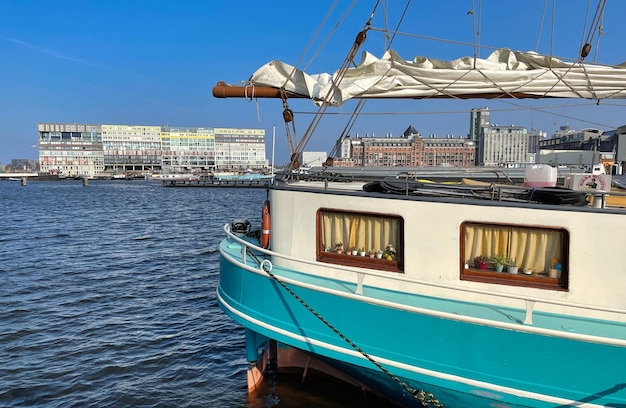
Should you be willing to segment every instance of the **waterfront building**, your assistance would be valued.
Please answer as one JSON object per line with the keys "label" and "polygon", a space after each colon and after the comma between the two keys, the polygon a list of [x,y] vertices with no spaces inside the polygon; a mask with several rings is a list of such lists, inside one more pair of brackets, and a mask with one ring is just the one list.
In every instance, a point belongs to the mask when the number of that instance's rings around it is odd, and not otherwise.
{"label": "waterfront building", "polygon": [[72,177],[85,176],[93,176],[101,174],[104,170],[104,158],[102,146],[102,125],[88,124],[38,123],[38,132],[39,163],[41,172],[56,175]]}
{"label": "waterfront building", "polygon": [[161,128],[160,138],[161,142],[163,174],[176,173],[212,171],[216,169],[216,151],[215,134],[213,129],[192,127],[193,128],[179,127],[166,127]]}
{"label": "waterfront building", "polygon": [[594,128],[590,128],[579,130],[574,130],[567,126],[561,126],[552,136],[551,138],[540,141],[539,146],[540,149],[562,150],[566,150],[570,149],[575,150],[579,150],[583,144],[593,139],[593,140],[598,139],[603,132],[600,130]]}
{"label": "waterfront building", "polygon": [[268,162],[266,158],[265,139],[265,129],[259,129],[217,128],[214,128],[215,140],[215,159],[217,168],[229,170],[259,170],[268,168]]}
{"label": "waterfront building", "polygon": [[528,164],[530,161],[528,157],[528,143],[529,139],[527,129],[523,127],[510,125],[510,126],[489,125],[482,127],[482,131],[479,138],[479,163],[485,166],[515,166]]}
{"label": "waterfront building", "polygon": [[471,167],[475,165],[475,155],[476,149],[475,144],[471,139],[461,137],[455,138],[451,135],[447,135],[445,138],[436,138],[434,134],[429,137],[423,139],[424,146],[423,165],[431,167]]}
{"label": "waterfront building", "polygon": [[626,125],[614,129],[603,131],[591,128],[579,130],[573,130],[566,126],[562,126],[555,132],[551,138],[539,142],[540,154],[539,162],[559,166],[566,166],[590,170],[594,164],[602,163],[605,167],[607,173],[622,174],[623,163],[626,159]]}
{"label": "waterfront building", "polygon": [[397,167],[443,166],[464,167],[473,166],[475,158],[475,144],[468,138],[454,138],[449,135],[445,138],[436,138],[433,134],[428,138],[423,138],[413,126],[409,126],[400,137],[394,137],[390,134],[380,137],[372,136],[349,138],[351,147],[351,163],[343,154],[340,160],[334,159],[335,165],[348,168],[352,162],[354,166],[375,167]]}
{"label": "waterfront building", "polygon": [[512,125],[508,126],[500,126],[496,124],[491,124],[491,111],[486,107],[480,108],[472,109],[470,113],[470,131],[469,138],[476,146],[475,164],[485,166],[524,166],[534,161],[529,148],[530,141],[527,128]]}
{"label": "waterfront building", "polygon": [[12,159],[10,165],[12,172],[39,172],[39,165],[38,160],[28,159]]}
{"label": "waterfront building", "polygon": [[475,108],[470,111],[470,127],[469,138],[474,144],[476,150],[475,153],[475,165],[481,164],[484,156],[481,143],[480,144],[481,137],[484,128],[490,126],[490,110],[486,107],[481,108]]}
{"label": "waterfront building", "polygon": [[149,125],[52,123],[38,123],[39,168],[43,173],[71,177],[92,177],[117,174],[134,175],[165,172],[166,173],[207,172],[222,170],[264,169],[268,168],[265,145],[265,129],[210,128],[196,127],[178,127]]}
{"label": "waterfront building", "polygon": [[104,173],[116,174],[137,173],[149,173],[161,171],[161,143],[160,138],[161,126],[133,125],[122,125],[102,124],[102,146],[104,157]]}
{"label": "waterfront building", "polygon": [[418,166],[422,166],[423,144],[420,134],[411,126],[399,137],[394,137],[390,134],[387,134],[383,137],[368,136],[351,138],[352,156],[355,166],[371,167]]}
{"label": "waterfront building", "polygon": [[532,128],[529,134],[528,150],[529,156],[529,163],[537,163],[537,157],[541,148],[539,146],[541,141],[546,140],[547,136],[547,132],[539,130]]}

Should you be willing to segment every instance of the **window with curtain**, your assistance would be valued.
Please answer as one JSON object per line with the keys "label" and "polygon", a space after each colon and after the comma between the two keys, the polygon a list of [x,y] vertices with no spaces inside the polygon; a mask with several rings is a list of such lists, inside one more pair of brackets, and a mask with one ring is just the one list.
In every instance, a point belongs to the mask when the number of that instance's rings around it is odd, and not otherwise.
{"label": "window with curtain", "polygon": [[[554,287],[567,288],[569,235],[567,230],[513,225],[484,224],[467,222],[462,225],[462,260],[464,264],[461,273],[462,279],[477,280],[485,280],[491,282],[498,280],[508,284],[512,281],[517,285],[523,285],[539,287]],[[507,266],[515,266],[514,272],[505,268],[502,272],[496,272],[495,263],[497,258],[504,259]],[[478,266],[479,257],[487,261],[487,268]]]}
{"label": "window with curtain", "polygon": [[328,209],[323,209],[318,211],[318,252],[317,257],[318,261],[394,271],[403,271],[403,221],[401,217],[380,214],[348,212]]}

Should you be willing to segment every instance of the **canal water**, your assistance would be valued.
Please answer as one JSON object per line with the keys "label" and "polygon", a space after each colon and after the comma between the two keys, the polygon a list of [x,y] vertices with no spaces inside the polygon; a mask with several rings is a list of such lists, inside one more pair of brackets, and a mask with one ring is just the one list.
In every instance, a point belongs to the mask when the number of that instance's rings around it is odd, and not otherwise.
{"label": "canal water", "polygon": [[85,188],[79,180],[46,182],[29,181],[25,187],[13,181],[0,182],[0,406],[93,407],[321,407],[384,406],[370,398],[338,384],[311,378],[303,385],[298,376],[279,375],[276,380],[266,381],[257,393],[247,395],[244,331],[223,314],[217,304],[215,295],[219,271],[218,243],[222,238],[222,226],[236,218],[246,218],[258,223],[265,194],[264,189],[166,188],[154,181],[92,181]]}

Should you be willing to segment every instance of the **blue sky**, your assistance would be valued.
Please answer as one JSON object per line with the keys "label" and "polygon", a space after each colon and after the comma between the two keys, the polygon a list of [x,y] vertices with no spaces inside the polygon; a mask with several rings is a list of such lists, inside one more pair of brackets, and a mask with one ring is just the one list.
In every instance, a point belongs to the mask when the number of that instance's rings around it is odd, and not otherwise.
{"label": "blue sky", "polygon": [[[296,65],[334,1],[313,1],[129,0],[0,0],[1,16],[0,37],[0,163],[7,164],[13,158],[37,158],[37,122],[41,122],[260,128],[267,130],[268,160],[271,153],[272,128],[276,124],[276,164],[285,163],[288,159],[281,103],[277,100],[214,99],[210,91],[217,81],[236,83],[247,80],[258,67],[275,58]],[[544,20],[542,34],[538,36],[544,0],[519,2],[491,0],[414,1],[400,31],[470,43],[479,24],[467,13],[474,4],[481,3],[480,37],[482,45],[535,51],[566,58],[576,58],[583,35],[587,0],[557,0],[553,37],[550,12]],[[558,126],[612,128],[626,124],[625,105],[622,101],[603,101],[599,107],[579,100],[518,102],[473,100],[467,101],[386,101],[366,106],[366,114],[353,126],[351,134],[398,135],[411,124],[424,135],[467,135],[469,126],[469,108],[488,106],[492,111],[492,122],[538,128],[551,134]],[[372,9],[373,1],[360,1],[306,71],[312,73],[335,71]],[[625,61],[622,21],[626,11],[625,1],[608,1],[597,61],[613,64]],[[472,48],[428,40],[396,38],[393,46],[406,60],[420,55],[450,60],[472,54]],[[320,127],[306,150],[329,151],[343,128],[353,105],[348,103]],[[309,112],[296,116],[298,137],[303,136],[315,107],[309,101],[292,101],[289,106],[296,112]],[[380,57],[384,46],[372,32],[363,48]],[[326,26],[298,67],[305,67],[330,30]],[[339,0],[329,20],[331,28],[352,1]],[[399,0],[393,0],[389,20],[401,12]],[[372,113],[401,111],[402,115],[376,115]],[[374,26],[383,26],[378,16]],[[489,51],[480,51],[485,58]]]}

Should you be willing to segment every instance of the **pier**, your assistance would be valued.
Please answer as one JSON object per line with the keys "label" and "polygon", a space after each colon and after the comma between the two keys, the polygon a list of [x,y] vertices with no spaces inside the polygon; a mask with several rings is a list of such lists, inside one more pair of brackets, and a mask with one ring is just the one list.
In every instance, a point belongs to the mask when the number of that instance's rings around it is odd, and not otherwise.
{"label": "pier", "polygon": [[266,184],[270,182],[270,179],[244,179],[238,180],[230,179],[226,180],[212,179],[208,179],[188,180],[181,179],[177,180],[163,180],[163,187],[201,187],[224,188],[265,188]]}

